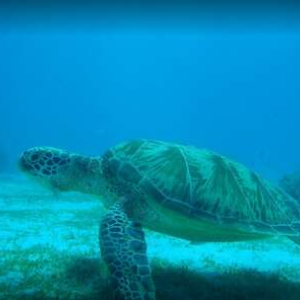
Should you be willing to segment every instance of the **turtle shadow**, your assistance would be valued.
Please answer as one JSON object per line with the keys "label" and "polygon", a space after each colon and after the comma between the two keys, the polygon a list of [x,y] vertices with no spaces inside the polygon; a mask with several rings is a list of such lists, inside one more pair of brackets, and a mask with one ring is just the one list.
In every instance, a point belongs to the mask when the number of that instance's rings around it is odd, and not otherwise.
{"label": "turtle shadow", "polygon": [[74,280],[80,284],[86,284],[92,281],[99,280],[101,280],[100,271],[100,264],[99,259],[93,258],[91,258],[79,257],[66,267],[65,271],[65,275],[67,279],[69,279]]}
{"label": "turtle shadow", "polygon": [[88,288],[86,295],[81,295],[80,300],[113,300],[113,294],[108,277],[108,273],[103,261],[98,258],[93,258],[79,257],[68,265],[65,270],[65,276],[67,280],[75,283],[79,288],[81,287]]}
{"label": "turtle shadow", "polygon": [[[202,274],[192,270],[187,267],[181,267],[169,265],[164,267],[157,263],[152,263],[153,275],[156,287],[157,300],[250,300],[254,299],[265,300],[299,300],[300,290],[300,284],[291,282],[283,279],[278,275],[274,274],[266,274],[251,270],[245,270],[237,271],[225,274]],[[78,257],[67,264],[65,268],[64,278],[68,285],[68,290],[74,291],[74,286],[79,293],[75,298],[61,292],[60,300],[67,300],[71,299],[82,300],[113,300],[113,295],[104,265],[99,258],[92,258]],[[31,294],[29,298],[23,297],[19,299],[53,300],[58,298],[50,297],[50,294]]]}
{"label": "turtle shadow", "polygon": [[282,279],[279,275],[262,273],[254,270],[243,270],[222,274],[202,274],[189,269],[186,267],[177,267],[169,266],[165,268],[158,266],[153,268],[153,275],[157,290],[157,297],[159,300],[168,299],[177,300],[181,299],[188,300],[247,300],[254,299],[265,300],[269,299],[276,300],[294,300],[299,299],[300,291],[300,283],[296,283]]}
{"label": "turtle shadow", "polygon": [[[245,300],[256,299],[265,300],[269,299],[276,300],[298,300],[300,293],[300,284],[291,282],[283,279],[278,274],[269,274],[251,270],[245,270],[237,271],[225,274],[202,274],[186,267],[170,266],[162,266],[157,263],[152,263],[153,277],[156,285],[157,295],[157,300],[219,300]],[[78,258],[66,269],[66,276],[70,279],[74,279],[80,284],[85,285],[89,283],[93,283],[89,295],[79,299],[84,300],[92,300],[96,299],[107,300],[112,300],[113,298],[106,270],[103,269],[104,266],[99,259]]]}

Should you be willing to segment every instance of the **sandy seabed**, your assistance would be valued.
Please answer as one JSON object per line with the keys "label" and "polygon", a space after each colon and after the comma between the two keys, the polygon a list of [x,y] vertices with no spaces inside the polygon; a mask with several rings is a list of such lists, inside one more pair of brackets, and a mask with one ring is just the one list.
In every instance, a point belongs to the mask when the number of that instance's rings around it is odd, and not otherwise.
{"label": "sandy seabed", "polygon": [[[10,175],[1,175],[0,183],[0,299],[76,299],[80,300],[99,299],[107,300],[112,298],[109,286],[108,275],[100,255],[98,237],[99,221],[105,212],[99,199],[78,193],[64,193],[57,195],[29,181],[25,177]],[[284,238],[276,238],[264,241],[236,243],[210,243],[194,245],[184,241],[152,232],[146,231],[148,246],[148,253],[152,264],[158,299],[229,299],[300,299],[300,246]]]}

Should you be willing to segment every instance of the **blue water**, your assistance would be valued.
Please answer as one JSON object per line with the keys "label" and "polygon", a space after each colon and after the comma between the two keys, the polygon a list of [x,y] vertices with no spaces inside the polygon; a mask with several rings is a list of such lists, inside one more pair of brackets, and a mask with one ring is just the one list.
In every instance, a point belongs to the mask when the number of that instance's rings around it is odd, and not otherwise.
{"label": "blue water", "polygon": [[31,26],[13,26],[11,30],[5,25],[0,33],[0,83],[0,121],[1,151],[7,160],[6,169],[13,170],[15,161],[22,150],[33,145],[51,145],[89,154],[98,154],[118,142],[134,138],[150,138],[181,142],[212,149],[235,158],[271,178],[276,178],[286,172],[300,168],[299,115],[300,31],[287,27],[281,30],[267,26],[245,26],[240,31],[237,22],[237,28],[217,26],[207,28],[203,25],[175,27],[161,25],[101,26],[80,28],[80,26],[46,26],[42,28]]}
{"label": "blue water", "polygon": [[202,24],[194,25],[175,23],[162,24],[133,22],[129,25],[115,24],[88,26],[77,24],[36,25],[27,21],[10,27],[2,21],[0,31],[0,137],[0,149],[2,168],[6,171],[14,171],[16,161],[21,151],[35,145],[47,145],[66,148],[88,154],[99,154],[109,147],[124,140],[138,138],[149,138],[181,142],[211,149],[234,158],[272,179],[276,179],[286,173],[300,168],[299,116],[300,108],[299,96],[300,60],[300,27],[290,26],[279,27],[271,23],[259,25],[253,22],[246,25],[241,21],[227,27],[221,23],[214,26]]}
{"label": "blue water", "polygon": [[[191,12],[182,19],[176,10],[177,18],[164,18],[164,14],[136,18],[122,19],[122,14],[100,21],[95,19],[71,20],[55,15],[28,16],[16,15],[10,20],[9,15],[0,20],[0,173],[20,173],[16,165],[21,152],[32,146],[54,146],[89,155],[98,155],[117,143],[131,139],[147,138],[194,145],[210,149],[239,161],[275,182],[286,174],[300,169],[300,84],[300,25],[293,22],[289,13],[279,18],[252,13],[245,19],[234,14],[223,14],[221,20],[216,16],[202,14],[202,22]],[[0,267],[0,299],[32,299],[70,299],[68,295],[82,299],[99,299],[103,289],[99,288],[103,273],[98,266],[100,259],[97,236],[99,215],[102,209],[98,200],[75,194],[55,195],[22,179],[3,176],[0,181],[0,238],[4,241],[0,250],[3,261]],[[210,295],[207,299],[237,299],[241,293],[241,299],[257,299],[257,282],[268,299],[299,299],[299,247],[291,242],[231,245],[223,244],[208,244],[195,246],[149,233],[149,257],[168,261],[175,269],[161,266],[155,274],[159,299],[198,299],[199,291]],[[222,280],[228,294],[223,296],[221,287],[208,285],[199,274],[221,273],[228,269]],[[179,284],[182,264],[201,271],[197,273],[187,271],[182,288]],[[297,281],[297,286],[281,281],[281,277]],[[264,279],[267,272],[278,274],[278,278]],[[263,273],[258,276],[252,269]],[[243,274],[244,269],[251,272]]]}

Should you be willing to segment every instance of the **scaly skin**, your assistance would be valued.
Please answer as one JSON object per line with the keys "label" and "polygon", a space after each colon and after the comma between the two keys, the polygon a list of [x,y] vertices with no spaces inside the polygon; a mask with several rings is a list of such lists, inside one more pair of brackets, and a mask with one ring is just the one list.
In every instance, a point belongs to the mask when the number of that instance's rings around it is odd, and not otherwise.
{"label": "scaly skin", "polygon": [[131,221],[124,211],[121,203],[117,203],[111,208],[109,213],[104,218],[101,223],[100,232],[100,238],[101,252],[105,261],[107,264],[111,274],[112,283],[115,291],[115,298],[125,300],[155,300],[155,287],[151,275],[151,271],[146,251],[146,244],[144,234],[140,224]]}
{"label": "scaly skin", "polygon": [[[110,271],[115,300],[155,300],[155,288],[151,275],[151,271],[146,252],[146,244],[141,225],[130,220],[120,203],[111,206],[107,214],[101,222],[100,232],[99,236],[102,256]],[[98,195],[105,195],[109,198],[104,198],[105,203],[108,207],[113,203],[116,198],[112,195],[108,196],[107,189],[103,176],[101,166],[102,158],[89,158],[81,155],[69,153],[65,151],[53,148],[40,147],[30,149],[24,152],[19,163],[20,169],[31,177],[52,189],[63,191],[75,190],[80,192]]]}
{"label": "scaly skin", "polygon": [[105,190],[104,181],[102,178],[101,163],[101,157],[89,157],[50,147],[34,147],[24,152],[21,157],[19,163],[20,169],[32,178],[53,189],[60,191],[79,191],[85,193],[97,195],[103,194]]}

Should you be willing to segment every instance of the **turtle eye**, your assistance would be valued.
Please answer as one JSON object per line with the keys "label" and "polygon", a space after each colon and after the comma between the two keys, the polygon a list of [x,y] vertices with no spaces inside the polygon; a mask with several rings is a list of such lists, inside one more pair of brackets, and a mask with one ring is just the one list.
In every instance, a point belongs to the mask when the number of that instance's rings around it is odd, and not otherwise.
{"label": "turtle eye", "polygon": [[38,160],[40,156],[38,153],[35,153],[31,155],[31,160],[34,161]]}

